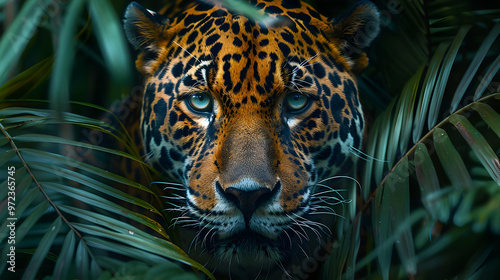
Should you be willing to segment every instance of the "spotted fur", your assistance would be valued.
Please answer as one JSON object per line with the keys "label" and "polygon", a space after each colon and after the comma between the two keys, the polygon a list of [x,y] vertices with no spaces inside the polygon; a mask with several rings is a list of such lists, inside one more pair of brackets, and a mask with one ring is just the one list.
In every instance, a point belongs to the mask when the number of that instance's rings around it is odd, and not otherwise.
{"label": "spotted fur", "polygon": [[[273,25],[256,22],[223,7],[220,3],[194,2],[187,5],[178,14],[166,16],[146,9],[134,2],[126,10],[124,23],[126,34],[133,47],[138,50],[137,68],[146,78],[139,123],[146,161],[173,181],[182,184],[181,199],[174,205],[181,214],[177,221],[185,221],[195,234],[186,241],[187,246],[204,248],[204,254],[216,262],[238,261],[264,271],[278,265],[284,270],[293,257],[300,254],[294,240],[316,234],[324,236],[332,221],[315,220],[314,213],[322,209],[316,201],[321,180],[352,172],[356,161],[352,151],[361,148],[364,123],[355,77],[369,62],[363,50],[378,33],[379,20],[376,8],[369,2],[361,2],[340,20],[328,20],[309,5],[298,1],[250,1],[258,9],[280,22]],[[204,112],[192,104],[208,101],[211,107]],[[309,232],[297,233],[302,224]],[[303,106],[298,110],[292,106],[297,104]]]}

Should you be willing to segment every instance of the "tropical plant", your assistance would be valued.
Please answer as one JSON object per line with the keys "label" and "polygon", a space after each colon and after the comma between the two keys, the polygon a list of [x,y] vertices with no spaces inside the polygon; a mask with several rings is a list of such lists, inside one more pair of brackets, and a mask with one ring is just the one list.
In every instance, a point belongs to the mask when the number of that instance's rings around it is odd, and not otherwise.
{"label": "tropical plant", "polygon": [[[497,271],[500,264],[500,140],[500,56],[500,5],[483,1],[422,0],[412,1],[380,0],[375,2],[381,10],[383,27],[381,35],[370,53],[371,65],[360,78],[359,87],[370,124],[363,153],[357,152],[362,159],[358,176],[361,190],[354,184],[346,196],[352,199],[336,226],[333,250],[323,266],[323,279],[429,278],[483,279]],[[7,278],[88,278],[162,277],[166,279],[195,279],[213,276],[201,265],[192,260],[172,242],[175,232],[168,227],[170,217],[162,210],[159,194],[149,188],[78,159],[91,152],[125,157],[142,165],[145,173],[154,174],[155,170],[144,164],[129,135],[100,119],[111,101],[134,92],[141,81],[133,73],[133,63],[121,29],[119,15],[128,3],[112,3],[108,0],[34,0],[18,1],[0,0],[0,18],[5,23],[0,45],[0,202],[0,272]],[[121,143],[127,151],[108,149],[95,135],[104,135]],[[115,188],[118,184],[147,193],[153,198],[147,201]],[[16,273],[8,272],[11,250],[15,253]],[[327,13],[330,2],[317,0],[316,5]],[[142,1],[144,6],[159,7],[155,1]],[[157,219],[152,219],[142,212],[152,213]],[[131,220],[141,228],[123,221]],[[226,1],[237,6],[237,1]]]}

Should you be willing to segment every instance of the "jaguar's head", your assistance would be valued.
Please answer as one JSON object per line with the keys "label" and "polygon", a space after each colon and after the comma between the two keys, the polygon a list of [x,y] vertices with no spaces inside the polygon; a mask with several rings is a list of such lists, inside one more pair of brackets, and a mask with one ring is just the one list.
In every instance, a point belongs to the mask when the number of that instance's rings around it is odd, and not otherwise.
{"label": "jaguar's head", "polygon": [[148,162],[162,172],[183,185],[182,204],[178,209],[191,225],[198,230],[197,240],[214,259],[262,265],[281,264],[300,252],[300,241],[326,235],[335,215],[318,215],[330,209],[321,202],[332,203],[340,200],[332,188],[322,187],[319,183],[326,178],[351,172],[355,162],[352,150],[361,146],[364,125],[363,114],[358,97],[355,75],[367,65],[367,59],[363,50],[379,32],[379,18],[377,10],[370,2],[361,2],[346,16],[338,20],[328,20],[307,4],[296,1],[257,1],[256,8],[281,22],[270,27],[262,22],[255,22],[218,4],[194,4],[170,18],[145,9],[136,3],[129,4],[125,16],[125,31],[130,42],[139,52],[137,67],[146,77],[141,119],[142,136]]}

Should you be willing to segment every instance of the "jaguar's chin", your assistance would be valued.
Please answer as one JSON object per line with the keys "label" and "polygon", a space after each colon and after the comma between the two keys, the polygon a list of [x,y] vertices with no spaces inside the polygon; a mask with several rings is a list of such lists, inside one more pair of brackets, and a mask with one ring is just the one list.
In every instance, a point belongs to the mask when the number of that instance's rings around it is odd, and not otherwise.
{"label": "jaguar's chin", "polygon": [[267,218],[256,216],[246,223],[244,221],[232,222],[218,216],[219,227],[209,224],[203,224],[207,219],[198,221],[198,226],[190,227],[184,227],[180,236],[182,241],[181,245],[192,258],[201,263],[207,268],[215,273],[217,279],[287,279],[293,269],[302,267],[305,259],[313,258],[318,265],[325,260],[326,252],[331,252],[329,241],[331,237],[327,229],[332,227],[332,218],[321,215],[316,215],[314,220],[308,215],[297,216],[295,220],[287,220],[283,217],[276,221],[276,214]]}
{"label": "jaguar's chin", "polygon": [[229,262],[236,262],[248,264],[259,267],[282,263],[287,255],[291,248],[278,240],[274,240],[266,237],[256,232],[249,230],[245,230],[245,231],[235,234],[227,238],[222,239],[214,238],[213,242],[209,242],[207,245],[207,249],[211,252],[214,257],[222,261]]}

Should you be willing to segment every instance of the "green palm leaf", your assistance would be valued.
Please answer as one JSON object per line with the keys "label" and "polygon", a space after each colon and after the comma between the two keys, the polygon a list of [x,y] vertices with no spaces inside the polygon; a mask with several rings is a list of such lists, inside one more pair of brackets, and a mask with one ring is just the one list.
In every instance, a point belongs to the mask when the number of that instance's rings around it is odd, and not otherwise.
{"label": "green palm leaf", "polygon": [[[117,267],[109,266],[109,261],[103,261],[94,250],[112,252],[127,259],[153,266],[170,263],[176,261],[193,267],[212,277],[204,267],[190,259],[183,251],[170,242],[165,230],[159,222],[119,204],[127,204],[136,205],[160,217],[163,213],[147,202],[113,187],[106,182],[120,183],[154,195],[148,188],[120,176],[60,154],[53,148],[58,144],[70,145],[108,153],[142,162],[141,159],[127,153],[70,140],[51,135],[25,132],[33,130],[32,122],[47,128],[63,124],[84,127],[95,127],[103,122],[71,114],[62,114],[63,119],[57,120],[54,113],[49,110],[32,110],[28,108],[9,108],[0,111],[1,121],[0,128],[3,134],[0,149],[0,161],[17,166],[15,177],[17,185],[15,217],[18,218],[16,225],[16,244],[20,244],[16,250],[33,254],[22,277],[33,280],[50,252],[56,252],[52,276],[69,276],[87,279],[98,271],[115,271]],[[156,232],[158,238],[119,219],[124,217]],[[5,223],[0,234],[1,243],[6,245],[6,239],[9,233]],[[6,258],[9,248],[5,247],[2,251],[2,271],[7,266]],[[0,212],[0,216],[5,218],[11,216],[5,206]],[[35,142],[51,152],[30,148]],[[30,246],[31,240],[40,242],[34,244],[36,250],[30,250]],[[107,131],[112,137],[122,137],[123,135]],[[45,233],[41,237],[36,229],[44,229]],[[130,145],[130,139],[121,139]],[[6,198],[8,193],[2,193],[2,199]],[[78,201],[79,207],[74,207],[74,201]],[[179,267],[172,263],[170,267]],[[70,271],[70,266],[77,269]]]}
{"label": "green palm leaf", "polygon": [[[472,63],[464,75],[460,77],[454,94],[449,98],[445,93],[454,89],[457,77],[451,80],[452,67],[456,65],[456,57],[470,27],[464,27],[459,30],[455,38],[448,42],[444,41],[440,43],[427,67],[420,70],[408,81],[397,102],[393,102],[375,122],[368,143],[367,150],[380,160],[367,159],[363,176],[365,187],[374,184],[378,186],[375,190],[374,213],[375,249],[378,253],[378,261],[384,280],[389,278],[390,270],[395,273],[394,261],[390,261],[392,253],[391,246],[384,243],[393,237],[403,269],[410,278],[418,274],[416,262],[419,258],[418,251],[431,244],[419,245],[413,239],[413,233],[424,234],[430,227],[419,228],[414,224],[407,224],[402,231],[397,231],[411,216],[409,205],[416,203],[411,198],[408,191],[415,182],[419,185],[422,205],[429,213],[427,224],[431,226],[437,221],[448,223],[449,217],[453,219],[453,226],[470,226],[477,232],[486,232],[490,230],[496,234],[500,233],[496,226],[497,220],[491,209],[500,193],[492,187],[500,185],[500,166],[498,158],[498,134],[491,135],[491,130],[484,124],[491,124],[492,130],[496,131],[500,119],[498,101],[500,94],[495,92],[472,99],[464,95],[465,89],[475,86],[471,83],[479,66]],[[498,36],[497,25],[484,40],[472,61],[476,63],[483,61],[482,67],[489,69],[495,68],[495,60],[485,61],[486,53],[495,53],[490,48]],[[492,195],[486,200],[478,204],[477,195],[483,191]],[[441,272],[455,275],[461,271],[457,266],[451,266],[447,272],[443,267]],[[479,176],[470,171],[475,170],[483,170]],[[429,130],[424,136],[425,123]],[[470,154],[463,154],[463,150],[470,150]],[[485,85],[479,84],[473,92]],[[387,216],[393,217],[388,225]],[[413,145],[405,146],[411,139]],[[445,98],[453,101],[444,103]],[[443,251],[436,249],[436,255]],[[411,211],[416,213],[417,207]],[[470,267],[464,266],[463,271]],[[454,212],[456,206],[459,210]]]}

